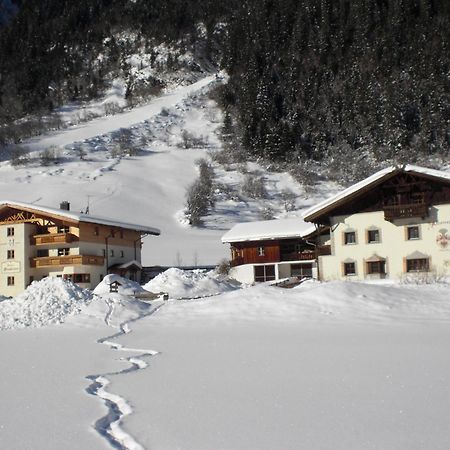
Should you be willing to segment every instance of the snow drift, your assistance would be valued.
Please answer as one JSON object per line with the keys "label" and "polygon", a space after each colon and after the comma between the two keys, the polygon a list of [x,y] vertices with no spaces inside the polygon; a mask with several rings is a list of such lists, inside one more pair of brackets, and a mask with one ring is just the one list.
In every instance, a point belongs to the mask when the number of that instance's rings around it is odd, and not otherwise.
{"label": "snow drift", "polygon": [[59,323],[64,322],[65,317],[69,315],[79,313],[83,307],[92,300],[92,293],[79,287],[71,282],[60,278],[48,277],[39,281],[35,281],[21,294],[13,298],[5,300],[0,303],[0,330],[29,327],[38,327],[46,325],[50,323]]}
{"label": "snow drift", "polygon": [[232,281],[212,271],[198,270],[200,269],[185,271],[175,268],[171,268],[157,276],[146,284],[144,286],[145,289],[152,292],[167,292],[172,299],[202,297],[209,296],[237,289],[239,285],[236,281]]}

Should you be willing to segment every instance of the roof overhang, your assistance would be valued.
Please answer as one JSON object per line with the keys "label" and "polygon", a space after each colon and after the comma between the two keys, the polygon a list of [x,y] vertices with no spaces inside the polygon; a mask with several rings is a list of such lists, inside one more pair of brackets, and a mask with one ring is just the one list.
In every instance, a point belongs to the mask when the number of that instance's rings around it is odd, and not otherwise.
{"label": "roof overhang", "polygon": [[113,219],[97,216],[91,216],[91,215],[58,209],[19,202],[4,200],[6,201],[0,201],[0,211],[6,208],[18,209],[21,210],[62,221],[77,224],[81,222],[86,223],[90,223],[127,229],[139,232],[143,235],[160,235],[160,230],[156,228],[147,226],[118,221]]}
{"label": "roof overhang", "polygon": [[246,222],[237,224],[230,230],[222,236],[222,243],[229,243],[276,240],[281,239],[307,238],[318,231],[314,224],[306,223],[300,218],[293,218],[291,219],[277,219],[265,221]]}
{"label": "roof overhang", "polygon": [[407,165],[399,167],[389,167],[381,170],[361,181],[353,185],[333,196],[321,202],[305,211],[303,215],[304,220],[310,222],[316,222],[321,217],[329,213],[336,208],[358,197],[372,188],[391,178],[401,172],[405,172],[433,180],[450,184],[450,173],[413,165]]}

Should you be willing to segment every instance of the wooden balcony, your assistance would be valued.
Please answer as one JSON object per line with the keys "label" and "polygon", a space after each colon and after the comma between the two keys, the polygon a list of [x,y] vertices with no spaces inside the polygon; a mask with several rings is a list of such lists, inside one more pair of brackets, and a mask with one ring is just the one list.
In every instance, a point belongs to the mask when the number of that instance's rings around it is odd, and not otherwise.
{"label": "wooden balcony", "polygon": [[60,256],[38,257],[30,258],[30,265],[32,268],[55,267],[78,265],[91,265],[100,266],[104,265],[105,258],[103,256],[77,255],[68,255],[64,256]]}
{"label": "wooden balcony", "polygon": [[31,245],[38,245],[59,244],[67,244],[78,240],[78,237],[76,235],[69,233],[54,233],[50,234],[41,234],[35,235],[31,237]]}
{"label": "wooden balcony", "polygon": [[[297,252],[285,254],[281,254],[280,259],[282,261],[295,261],[314,260],[316,257],[316,251],[312,250],[313,251],[305,251],[297,253]],[[317,255],[322,256],[327,255],[331,255],[331,245],[324,245],[317,248]]]}
{"label": "wooden balcony", "polygon": [[233,267],[241,265],[245,264],[244,263],[244,258],[240,257],[238,257],[230,261],[230,266]]}
{"label": "wooden balcony", "polygon": [[[279,259],[268,259],[264,261],[244,260],[246,259],[242,257],[238,257],[230,261],[231,268],[233,267],[249,263],[261,262],[270,263],[274,263],[290,261],[312,261],[316,259],[316,250],[310,251],[296,252],[288,253],[284,253],[280,255]],[[317,253],[319,256],[331,255],[331,246],[329,245],[318,246]]]}
{"label": "wooden balcony", "polygon": [[385,206],[383,207],[385,220],[390,221],[397,219],[416,217],[424,218],[428,216],[428,205],[424,203],[417,203],[415,204],[409,204],[399,205]]}

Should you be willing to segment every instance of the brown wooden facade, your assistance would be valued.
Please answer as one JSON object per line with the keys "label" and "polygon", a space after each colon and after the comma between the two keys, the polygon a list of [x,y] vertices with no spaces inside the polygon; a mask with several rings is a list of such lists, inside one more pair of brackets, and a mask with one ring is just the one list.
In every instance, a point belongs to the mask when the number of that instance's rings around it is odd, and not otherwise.
{"label": "brown wooden facade", "polygon": [[330,254],[331,250],[329,246],[316,246],[301,239],[280,239],[278,240],[253,241],[239,242],[231,244],[231,250],[232,256],[231,265],[236,266],[246,264],[258,264],[273,263],[293,261],[314,261],[319,254]]}
{"label": "brown wooden facade", "polygon": [[398,219],[417,217],[425,220],[428,216],[432,205],[446,204],[450,202],[450,180],[438,179],[422,173],[405,172],[399,169],[395,172],[389,174],[382,179],[366,186],[325,208],[318,213],[312,214],[307,220],[320,224],[329,225],[329,216],[351,215],[349,214],[379,211],[384,211],[385,220],[392,221]]}

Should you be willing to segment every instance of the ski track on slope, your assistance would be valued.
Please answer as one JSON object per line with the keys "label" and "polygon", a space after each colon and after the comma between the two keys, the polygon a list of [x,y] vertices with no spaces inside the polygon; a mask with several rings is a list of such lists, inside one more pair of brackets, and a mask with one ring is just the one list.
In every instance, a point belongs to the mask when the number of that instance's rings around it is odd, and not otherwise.
{"label": "ski track on slope", "polygon": [[[98,397],[102,399],[107,409],[107,414],[96,421],[94,427],[99,434],[106,439],[113,448],[120,450],[144,450],[143,446],[139,444],[136,440],[121,427],[122,419],[134,412],[131,406],[123,397],[105,390],[110,383],[110,381],[108,377],[127,374],[139,370],[147,369],[148,363],[142,358],[149,357],[153,357],[161,353],[155,350],[124,347],[124,345],[112,341],[119,337],[132,332],[129,325],[131,323],[156,313],[165,303],[160,303],[148,313],[123,323],[119,325],[119,332],[107,337],[99,339],[97,343],[109,346],[113,350],[136,353],[139,355],[120,359],[130,363],[130,366],[120,371],[103,374],[92,375],[85,377],[92,382],[85,391],[91,395]],[[104,320],[107,325],[111,325],[111,318],[114,312],[114,303],[110,301],[106,301],[108,308]]]}

